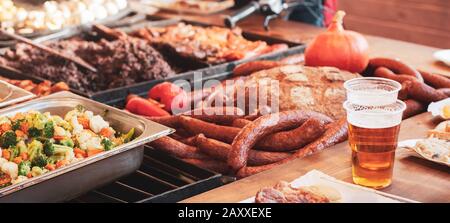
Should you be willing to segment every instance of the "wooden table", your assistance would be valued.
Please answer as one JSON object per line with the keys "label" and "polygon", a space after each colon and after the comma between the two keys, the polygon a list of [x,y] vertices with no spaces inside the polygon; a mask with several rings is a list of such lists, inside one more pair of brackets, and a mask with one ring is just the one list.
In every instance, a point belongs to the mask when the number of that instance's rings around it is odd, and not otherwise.
{"label": "wooden table", "polygon": [[[261,187],[274,185],[279,180],[291,181],[303,175],[312,169],[316,169],[344,181],[351,182],[351,152],[346,141],[314,155],[279,166],[273,169],[238,181],[185,200],[184,202],[238,202],[254,195]],[[397,154],[394,172],[393,185],[382,191],[423,202],[450,202],[450,171],[448,167],[439,165],[417,158]],[[420,69],[445,75],[450,77],[450,68],[435,61],[432,57],[432,53],[439,49],[380,37],[366,35],[371,48],[370,55],[373,57],[377,56],[396,57]],[[319,33],[324,32],[324,29],[301,23],[278,20],[271,22],[271,31],[265,31],[262,26],[262,16],[255,15],[250,18],[239,23],[239,27],[247,31],[273,36],[299,43],[308,43]],[[427,112],[404,121],[401,128],[400,140],[425,137],[428,129],[433,128],[436,124]],[[203,16],[188,16],[184,15],[179,17],[188,20],[218,25],[222,25],[223,15]],[[159,13],[158,16],[174,18],[174,14]]]}
{"label": "wooden table", "polygon": [[[280,180],[291,181],[314,169],[318,170],[343,181],[352,182],[351,175],[351,151],[347,143],[349,142],[345,142],[318,153],[302,159],[295,160],[291,162],[261,173],[212,190],[194,197],[188,199],[182,202],[238,202],[247,198],[254,196],[259,189],[266,186],[272,186]],[[421,202],[450,202],[450,168],[446,166],[433,163],[419,158],[397,153],[394,168],[394,173],[393,182],[391,186],[382,190],[382,191]],[[426,131],[436,125],[439,120],[433,119],[429,113],[425,113],[406,120],[402,122],[400,133],[399,140],[422,138],[426,136]]]}
{"label": "wooden table", "polygon": [[[450,68],[441,62],[435,61],[431,54],[440,49],[422,45],[396,40],[389,39],[370,35],[366,35],[368,41],[370,46],[370,57],[382,56],[394,58],[398,58],[419,69],[444,75],[450,77]],[[271,30],[265,31],[262,25],[263,17],[258,15],[254,15],[238,24],[243,30],[260,34],[276,37],[294,42],[303,43],[309,43],[316,35],[325,31],[325,29],[302,23],[297,22],[285,21],[278,18],[270,23]],[[223,25],[223,21],[224,15],[199,16],[191,15],[177,15],[161,12],[156,15],[158,16],[170,18],[178,17],[185,20],[194,21],[216,25]]]}

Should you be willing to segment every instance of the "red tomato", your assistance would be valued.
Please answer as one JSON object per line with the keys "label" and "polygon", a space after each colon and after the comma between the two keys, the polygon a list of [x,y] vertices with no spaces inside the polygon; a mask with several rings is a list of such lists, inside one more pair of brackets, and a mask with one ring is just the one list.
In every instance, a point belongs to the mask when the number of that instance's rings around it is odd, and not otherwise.
{"label": "red tomato", "polygon": [[183,89],[176,85],[169,82],[164,82],[154,86],[148,93],[148,97],[151,99],[159,101],[164,105],[164,109],[169,112],[172,111],[172,108],[182,109],[183,107],[187,105],[188,101],[188,95]]}
{"label": "red tomato", "polygon": [[130,99],[126,105],[126,109],[132,113],[140,115],[149,116],[165,116],[170,115],[168,112],[158,106],[143,98],[137,97],[133,97],[135,98]]}

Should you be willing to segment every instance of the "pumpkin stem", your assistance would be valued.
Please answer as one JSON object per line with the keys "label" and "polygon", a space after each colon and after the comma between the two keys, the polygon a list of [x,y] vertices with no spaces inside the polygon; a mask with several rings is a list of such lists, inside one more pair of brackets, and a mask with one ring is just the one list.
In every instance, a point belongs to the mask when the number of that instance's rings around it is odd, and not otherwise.
{"label": "pumpkin stem", "polygon": [[337,14],[335,14],[332,22],[328,28],[329,31],[342,31],[344,30],[343,25],[343,19],[346,14],[344,11],[340,10],[335,13]]}

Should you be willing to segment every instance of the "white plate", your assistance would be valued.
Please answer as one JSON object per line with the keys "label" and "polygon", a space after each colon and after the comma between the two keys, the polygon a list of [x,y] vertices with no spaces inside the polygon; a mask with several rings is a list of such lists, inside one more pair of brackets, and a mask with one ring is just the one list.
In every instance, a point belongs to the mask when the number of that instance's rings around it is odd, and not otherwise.
{"label": "white plate", "polygon": [[444,119],[446,118],[443,115],[443,110],[444,106],[449,105],[450,105],[450,98],[448,98],[437,102],[433,102],[429,104],[427,111],[430,112],[434,116],[439,116]]}
{"label": "white plate", "polygon": [[434,55],[434,58],[440,61],[441,61],[447,65],[450,66],[450,49],[446,49],[448,50],[441,50],[434,52],[433,57]]}
{"label": "white plate", "polygon": [[[291,182],[291,184],[295,189],[301,186],[322,185],[331,187],[339,191],[341,197],[340,203],[403,203],[401,202],[410,203],[417,203],[417,201],[412,200],[372,189],[341,181],[336,179],[317,170],[311,170],[306,174],[302,176]],[[239,202],[242,203],[253,203],[255,198],[256,197],[252,197]]]}
{"label": "white plate", "polygon": [[424,140],[422,139],[412,139],[408,140],[405,140],[398,143],[398,151],[401,153],[405,153],[409,155],[410,155],[424,159],[440,164],[445,165],[450,167],[450,163],[445,162],[433,159],[430,158],[424,155],[419,151],[415,150],[414,148],[416,144],[419,140]]}

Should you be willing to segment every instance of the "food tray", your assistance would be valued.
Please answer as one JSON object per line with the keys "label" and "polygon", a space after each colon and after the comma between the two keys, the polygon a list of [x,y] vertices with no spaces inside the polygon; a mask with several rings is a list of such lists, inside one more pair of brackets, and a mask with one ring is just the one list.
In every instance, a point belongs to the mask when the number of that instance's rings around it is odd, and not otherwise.
{"label": "food tray", "polygon": [[[150,80],[122,87],[105,90],[90,94],[78,91],[77,89],[71,89],[72,92],[90,98],[94,100],[112,105],[119,104],[123,105],[127,96],[131,93],[141,95],[146,93],[153,86],[164,81],[186,80],[192,82],[194,78],[194,74],[202,74],[202,78],[207,78],[210,76],[216,76],[230,71],[237,65],[244,62],[263,59],[268,60],[274,60],[286,57],[292,55],[302,53],[305,47],[303,44],[282,40],[275,37],[266,36],[249,32],[243,31],[243,36],[248,39],[253,40],[263,40],[270,44],[281,43],[286,43],[290,48],[285,51],[271,53],[252,58],[215,65],[199,69],[181,73],[173,77],[162,80]],[[128,27],[121,28],[122,31],[128,32],[132,32],[146,26],[164,26],[173,25],[179,22],[183,22],[189,24],[203,26],[209,26],[205,24],[176,19],[162,20],[158,17],[151,16],[147,16],[146,20]],[[28,75],[28,74],[21,73],[21,77],[25,79],[38,80],[42,81],[44,79],[37,77]],[[0,75],[3,73],[11,73],[11,71],[0,69]],[[111,27],[115,25],[110,22]],[[56,38],[60,40],[65,38]],[[81,31],[78,35],[82,34]]]}
{"label": "food tray", "polygon": [[52,95],[1,110],[0,111],[0,116],[10,116],[16,113],[32,110],[43,112],[50,112],[56,115],[63,115],[75,107],[80,104],[96,114],[100,114],[106,110],[108,111],[105,119],[110,122],[112,127],[122,132],[128,132],[133,126],[136,130],[137,138],[130,142],[123,145],[119,146],[112,150],[87,158],[83,160],[14,185],[0,189],[0,202],[58,202],[72,199],[86,192],[111,182],[136,170],[140,166],[143,156],[143,148],[144,144],[163,136],[172,133],[173,130],[135,115],[129,114],[123,111],[76,95],[69,92],[61,92]]}
{"label": "food tray", "polygon": [[6,82],[0,80],[0,108],[5,107],[10,105],[28,100],[35,97],[35,95],[21,88],[15,86]]}
{"label": "food tray", "polygon": [[144,4],[148,4],[159,8],[163,10],[180,13],[184,13],[197,14],[205,15],[217,13],[221,11],[225,10],[234,6],[234,0],[224,0],[212,2],[208,2],[206,3],[211,5],[206,7],[208,8],[207,9],[197,8],[184,7],[176,4],[175,1],[160,0],[156,1],[148,0],[144,0],[143,2]]}
{"label": "food tray", "polygon": [[[60,30],[50,31],[44,31],[23,35],[25,37],[33,39],[37,42],[41,42],[51,40],[66,38],[77,34],[84,27],[88,27],[92,25],[92,23],[85,23],[87,24],[82,24],[75,26],[69,26],[64,28]],[[117,13],[106,18],[99,20],[95,21],[95,23],[104,24],[109,24],[121,19],[126,16],[133,12],[131,8],[128,7],[121,10]],[[16,44],[16,40],[6,39],[0,39],[0,47],[8,47]]]}

